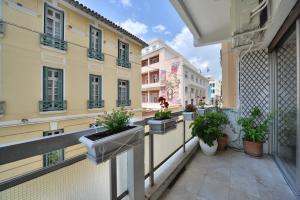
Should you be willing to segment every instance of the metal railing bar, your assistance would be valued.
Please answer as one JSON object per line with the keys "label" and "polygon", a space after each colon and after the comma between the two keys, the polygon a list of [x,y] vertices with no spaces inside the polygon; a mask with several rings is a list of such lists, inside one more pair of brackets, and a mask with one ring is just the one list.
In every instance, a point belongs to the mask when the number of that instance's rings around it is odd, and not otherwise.
{"label": "metal railing bar", "polygon": [[129,194],[129,191],[127,190],[125,191],[117,197],[117,200],[121,200]]}
{"label": "metal railing bar", "polygon": [[[174,154],[180,150],[184,145],[183,144],[181,145],[167,157],[161,162],[156,166],[154,168],[154,172],[166,162],[167,162],[167,160],[171,158]],[[148,173],[145,175],[145,179],[149,177],[150,175],[150,173]],[[192,137],[186,141],[185,144],[186,144],[192,139],[194,138]]]}
{"label": "metal railing bar", "polygon": [[85,154],[81,154],[81,155],[75,157],[67,160],[65,160],[55,165],[39,169],[32,172],[27,173],[4,181],[0,182],[0,191],[4,191],[5,190],[23,183],[39,177],[47,174],[65,167],[69,166],[85,159],[86,159],[86,155]]}

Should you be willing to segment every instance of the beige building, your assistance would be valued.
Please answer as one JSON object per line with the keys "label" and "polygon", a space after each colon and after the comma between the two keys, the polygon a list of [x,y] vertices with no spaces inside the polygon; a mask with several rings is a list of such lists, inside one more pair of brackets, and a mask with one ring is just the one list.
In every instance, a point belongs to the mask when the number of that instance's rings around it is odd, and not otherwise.
{"label": "beige building", "polygon": [[[147,45],[146,43],[97,13],[72,0],[67,1],[59,0],[20,0],[16,1],[0,1],[0,115],[0,144],[58,134],[89,128],[101,113],[123,106],[136,112],[136,115],[140,115],[141,99],[140,95],[141,87],[140,71],[141,49]],[[33,169],[52,165],[61,160],[66,159],[86,150],[81,145],[57,151],[42,156],[38,156],[15,163],[8,164],[0,167],[0,178],[4,179]]]}
{"label": "beige building", "polygon": [[207,97],[208,93],[208,79],[203,76],[196,67],[192,64],[179,53],[174,50],[168,44],[158,39],[149,42],[149,47],[144,48],[142,52],[142,107],[149,109],[159,109],[160,107],[158,99],[161,96],[165,97],[169,102],[171,107],[183,107],[188,104],[192,103],[197,104],[199,97]]}
{"label": "beige building", "polygon": [[221,58],[222,76],[222,95],[223,107],[228,108],[236,108],[237,106],[237,84],[236,57],[233,49],[232,48],[231,42],[223,42],[220,54],[221,54]]}

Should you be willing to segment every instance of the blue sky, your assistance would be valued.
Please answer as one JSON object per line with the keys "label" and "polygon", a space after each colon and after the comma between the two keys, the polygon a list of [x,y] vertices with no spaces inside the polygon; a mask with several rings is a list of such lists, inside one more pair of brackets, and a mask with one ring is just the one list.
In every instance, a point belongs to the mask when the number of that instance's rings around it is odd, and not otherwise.
{"label": "blue sky", "polygon": [[192,62],[197,68],[201,70],[204,75],[212,75],[217,79],[221,79],[220,54],[220,46],[219,44],[198,48],[193,47],[193,37],[171,4],[169,0],[78,0],[83,4],[107,18],[113,21],[134,34],[146,41],[146,42],[155,38],[159,38],[167,42],[172,47],[186,58]]}

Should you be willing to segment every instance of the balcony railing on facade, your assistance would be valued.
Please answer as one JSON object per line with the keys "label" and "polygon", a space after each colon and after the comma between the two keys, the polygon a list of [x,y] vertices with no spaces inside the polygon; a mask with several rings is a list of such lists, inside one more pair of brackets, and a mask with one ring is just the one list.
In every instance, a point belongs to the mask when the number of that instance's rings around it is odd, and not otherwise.
{"label": "balcony railing on facade", "polygon": [[117,100],[116,103],[117,107],[126,106],[131,106],[131,100]]}
{"label": "balcony railing on facade", "polygon": [[4,101],[0,101],[0,115],[6,114],[5,113],[5,102]]}
{"label": "balcony railing on facade", "polygon": [[98,101],[92,100],[88,100],[87,103],[88,108],[90,109],[99,108],[103,108],[104,106],[104,100],[96,100]]}
{"label": "balcony railing on facade", "polygon": [[100,61],[104,61],[104,54],[100,51],[99,51],[89,48],[87,51],[89,59],[90,58],[95,59]]}
{"label": "balcony railing on facade", "polygon": [[116,59],[116,64],[119,66],[126,68],[131,68],[131,64],[130,61],[129,61],[119,58]]}
{"label": "balcony railing on facade", "polygon": [[40,112],[59,111],[62,111],[67,110],[67,101],[65,100],[63,101],[39,101],[39,108]]}
{"label": "balcony railing on facade", "polygon": [[[0,165],[3,165],[20,161],[21,160],[49,153],[60,149],[64,149],[76,145],[80,144],[79,139],[80,137],[96,133],[99,128],[92,128],[65,134],[60,134],[48,137],[43,137],[27,141],[23,141],[15,143],[0,145]],[[154,172],[167,162],[173,155],[181,149],[185,150],[185,146],[192,138],[190,134],[186,134],[184,122],[181,116],[181,112],[173,113],[173,117],[180,117],[177,122],[180,126],[165,135],[154,135],[146,131],[144,136],[149,137],[145,142],[145,148],[149,149],[144,151],[149,153],[150,155],[145,157],[145,161],[140,164],[145,165],[145,179],[149,178],[151,186],[153,186],[156,180],[154,176]],[[65,160],[61,160],[53,165],[29,171],[15,177],[3,180],[0,181],[0,190],[2,195],[6,195],[6,191],[11,194],[6,196],[12,195],[10,188],[14,188],[13,190],[22,196],[22,193],[34,192],[32,189],[37,191],[40,186],[41,188],[40,182],[33,180],[43,176],[56,176],[52,172],[72,166],[74,164],[84,160],[88,157],[84,154],[79,153],[72,157]],[[110,165],[110,179],[112,179],[109,187],[107,187],[107,192],[111,193],[112,199],[122,199],[128,195],[132,190],[133,185],[128,185],[126,190],[116,193],[118,186],[116,175],[116,163],[112,162]],[[80,187],[80,181],[70,183],[70,189],[74,189]],[[146,126],[147,121],[153,117],[135,122],[136,125],[142,125]],[[31,181],[32,185],[25,190],[22,185]],[[49,191],[58,187],[49,187],[47,192],[64,193],[61,191]],[[74,176],[74,174],[62,174],[67,172],[62,172],[59,176]],[[158,146],[167,148],[163,153]],[[59,181],[56,183],[65,185],[66,181]],[[86,171],[83,173],[91,173],[90,171]],[[169,143],[171,139],[173,142]]]}
{"label": "balcony railing on facade", "polygon": [[52,37],[51,35],[45,34],[40,34],[40,43],[43,45],[55,48],[61,50],[66,51],[67,49],[67,42],[58,38]]}

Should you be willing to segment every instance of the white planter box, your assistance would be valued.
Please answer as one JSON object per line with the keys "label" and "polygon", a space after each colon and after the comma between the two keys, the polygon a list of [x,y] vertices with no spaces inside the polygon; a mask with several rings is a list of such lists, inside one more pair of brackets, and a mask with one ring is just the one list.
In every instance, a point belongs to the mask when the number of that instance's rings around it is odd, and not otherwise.
{"label": "white planter box", "polygon": [[150,132],[156,134],[163,134],[169,131],[170,130],[175,129],[177,126],[177,117],[174,117],[169,119],[163,120],[158,120],[152,119],[147,122],[150,127]]}
{"label": "white planter box", "polygon": [[96,133],[86,136],[79,137],[79,141],[86,145],[88,150],[87,155],[88,158],[93,161],[97,164],[99,164],[109,159],[112,155],[116,155],[127,150],[133,146],[135,146],[143,142],[144,134],[144,126],[138,126],[134,125],[129,129],[116,134],[110,135],[105,128],[95,128]]}
{"label": "white planter box", "polygon": [[182,113],[184,117],[184,120],[189,121],[193,121],[195,118],[196,117],[196,113],[194,112],[184,112]]}
{"label": "white planter box", "polygon": [[197,108],[197,114],[201,116],[203,116],[205,114],[205,110],[207,109]]}

